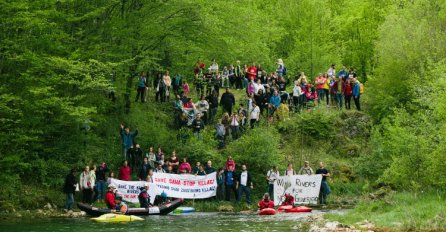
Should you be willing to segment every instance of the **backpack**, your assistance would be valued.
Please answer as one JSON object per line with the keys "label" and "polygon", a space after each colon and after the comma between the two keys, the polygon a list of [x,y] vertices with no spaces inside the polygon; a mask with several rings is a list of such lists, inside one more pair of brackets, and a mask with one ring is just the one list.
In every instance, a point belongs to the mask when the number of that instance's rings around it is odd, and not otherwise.
{"label": "backpack", "polygon": [[364,87],[363,83],[360,83],[360,94],[363,94],[364,92]]}
{"label": "backpack", "polygon": [[282,74],[285,76],[286,74],[287,76],[287,70],[285,66],[283,66]]}

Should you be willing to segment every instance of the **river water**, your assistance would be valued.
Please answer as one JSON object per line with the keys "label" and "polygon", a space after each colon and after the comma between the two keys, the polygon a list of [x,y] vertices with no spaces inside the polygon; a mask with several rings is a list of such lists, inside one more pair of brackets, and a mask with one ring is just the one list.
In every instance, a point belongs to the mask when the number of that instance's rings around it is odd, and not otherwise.
{"label": "river water", "polygon": [[123,231],[128,232],[145,231],[191,231],[195,232],[200,231],[205,231],[209,232],[216,231],[298,231],[300,222],[306,217],[313,214],[322,213],[316,210],[311,213],[279,213],[275,215],[267,216],[260,216],[253,213],[202,213],[174,214],[163,216],[147,216],[144,221],[137,221],[122,223],[99,223],[90,221],[89,217],[60,219],[60,218],[37,220],[28,219],[12,222],[0,222],[0,232],[18,231],[41,232],[41,231],[68,232],[75,231],[90,232],[104,232]]}

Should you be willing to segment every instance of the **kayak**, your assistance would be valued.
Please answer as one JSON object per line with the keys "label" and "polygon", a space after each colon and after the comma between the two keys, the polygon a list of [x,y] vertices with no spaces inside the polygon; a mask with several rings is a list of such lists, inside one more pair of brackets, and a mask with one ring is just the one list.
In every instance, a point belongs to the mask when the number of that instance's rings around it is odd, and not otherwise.
{"label": "kayak", "polygon": [[258,211],[258,215],[275,215],[277,211],[273,208],[266,208]]}
{"label": "kayak", "polygon": [[172,212],[174,213],[190,213],[195,211],[196,210],[192,207],[179,207]]}
{"label": "kayak", "polygon": [[[176,199],[176,200],[166,203],[160,206],[155,206],[147,208],[129,208],[127,212],[126,211],[126,215],[136,215],[140,216],[149,215],[166,215],[173,211],[177,208],[183,203],[183,199]],[[90,206],[90,205],[82,203],[77,203],[78,208],[82,211],[91,216],[102,216],[100,215],[111,213],[111,209],[102,209]]]}
{"label": "kayak", "polygon": [[278,209],[279,212],[284,212],[282,211],[288,210],[294,207],[290,205],[286,205],[284,206],[280,206]]}
{"label": "kayak", "polygon": [[285,212],[288,213],[296,213],[307,212],[311,212],[312,210],[313,209],[305,206],[300,206],[298,207],[291,208],[289,209],[285,209]]}
{"label": "kayak", "polygon": [[128,216],[129,215],[115,214],[110,213],[108,214],[104,214],[100,216],[95,218],[91,218],[92,221],[99,222],[123,222],[136,221],[145,220],[137,216],[132,215]]}

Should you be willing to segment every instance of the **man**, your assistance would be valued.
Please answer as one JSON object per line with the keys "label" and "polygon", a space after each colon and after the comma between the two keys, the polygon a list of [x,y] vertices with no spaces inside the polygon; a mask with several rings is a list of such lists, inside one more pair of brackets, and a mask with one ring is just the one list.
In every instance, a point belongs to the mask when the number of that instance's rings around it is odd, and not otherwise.
{"label": "man", "polygon": [[143,153],[142,149],[141,149],[139,144],[135,144],[135,146],[129,149],[128,152],[129,163],[130,165],[135,171],[138,170],[141,165],[142,161]]}
{"label": "man", "polygon": [[304,161],[304,166],[299,170],[298,175],[313,175],[313,170],[309,165],[309,161]]}
{"label": "man", "polygon": [[152,169],[152,167],[151,167],[147,157],[144,157],[144,160],[138,175],[140,181],[143,180],[145,180],[150,169]]}
{"label": "man", "polygon": [[109,170],[105,162],[102,162],[100,166],[97,168],[96,173],[96,182],[95,186],[97,194],[95,199],[96,201],[103,200],[105,195],[105,194],[106,174]]}
{"label": "man", "polygon": [[226,92],[222,94],[220,102],[220,105],[224,108],[222,109],[230,115],[232,114],[232,108],[235,104],[235,98],[233,94],[229,91],[229,88],[226,88]]}
{"label": "man", "polygon": [[74,202],[74,195],[76,188],[77,183],[75,175],[75,169],[71,169],[70,173],[66,176],[63,191],[67,194],[67,198],[66,203],[64,209],[67,212],[72,209],[72,205]]}
{"label": "man", "polygon": [[201,164],[200,162],[196,162],[196,166],[194,166],[192,170],[192,174],[194,174],[194,175],[198,173],[199,169],[199,168]]}
{"label": "man", "polygon": [[205,172],[208,174],[212,173],[216,171],[212,166],[212,161],[210,160],[208,160],[205,168]]}
{"label": "man", "polygon": [[147,183],[144,183],[144,186],[141,190],[138,196],[139,201],[141,209],[142,208],[149,208],[150,204],[150,195],[148,193],[149,187],[149,183],[145,182]]}
{"label": "man", "polygon": [[360,87],[361,83],[355,78],[353,78],[353,82],[354,84],[352,92],[352,95],[354,99],[355,105],[358,111],[362,110],[360,108]]}
{"label": "man", "polygon": [[344,80],[342,81],[346,81],[346,80],[348,77],[348,72],[346,71],[346,67],[344,66],[342,66],[342,70],[338,73],[337,77],[339,78],[340,77]]}
{"label": "man", "polygon": [[110,211],[113,213],[122,214],[126,214],[127,210],[128,210],[128,206],[123,202],[122,197],[123,196],[116,196],[115,201],[115,208]]}
{"label": "man", "polygon": [[138,84],[137,93],[136,97],[135,102],[137,102],[140,96],[141,102],[146,102],[144,101],[145,97],[145,90],[147,85],[147,81],[145,72],[141,72],[141,74],[138,80]]}
{"label": "man", "polygon": [[215,90],[211,94],[206,97],[206,99],[209,105],[209,112],[208,123],[209,123],[213,122],[214,118],[217,113],[218,105],[218,95]]}
{"label": "man", "polygon": [[231,191],[232,190],[236,198],[237,198],[236,181],[236,175],[237,175],[234,171],[234,167],[231,165],[232,166],[228,166],[228,168],[224,173],[225,190],[226,194],[225,195],[225,199],[226,201],[230,201],[230,197]]}
{"label": "man", "polygon": [[253,100],[252,105],[252,109],[250,113],[250,123],[251,129],[253,129],[256,123],[259,121],[260,117],[260,109]]}
{"label": "man", "polygon": [[237,177],[236,188],[238,191],[237,203],[240,202],[243,193],[245,193],[247,205],[251,203],[250,194],[252,187],[253,189],[253,184],[252,179],[250,174],[247,170],[246,165],[242,165],[242,172],[239,173]]}
{"label": "man", "polygon": [[153,171],[156,173],[163,173],[167,172],[163,169],[162,164],[158,163],[157,166],[157,168]]}
{"label": "man", "polygon": [[204,128],[204,123],[202,119],[201,120],[201,115],[202,114],[198,113],[195,119],[192,123],[193,132],[197,138],[197,139],[201,140],[202,138],[201,132]]}
{"label": "man", "polygon": [[333,90],[334,90],[335,95],[335,99],[337,106],[340,109],[342,109],[343,101],[344,83],[344,82],[341,76],[340,78],[339,76],[338,80],[335,81]]}
{"label": "man", "polygon": [[273,96],[271,96],[269,103],[269,107],[270,111],[269,115],[271,118],[274,113],[279,107],[281,103],[281,97],[279,95],[277,90],[275,90]]}
{"label": "man", "polygon": [[322,175],[322,179],[320,191],[319,196],[319,203],[322,204],[326,204],[327,196],[327,195],[331,193],[331,192],[330,188],[326,179],[326,177],[329,177],[330,175],[329,171],[325,168],[325,166],[323,162],[320,162],[319,166],[320,165],[319,169],[316,170],[316,174],[320,174]]}
{"label": "man", "polygon": [[268,192],[272,199],[274,199],[274,184],[277,179],[280,175],[279,170],[278,172],[277,166],[274,165],[271,170],[268,171],[266,178],[268,182]]}
{"label": "man", "polygon": [[112,209],[116,208],[115,197],[116,186],[112,184],[111,183],[108,187],[108,190],[105,196],[105,197],[104,201],[107,206],[107,208]]}
{"label": "man", "polygon": [[274,203],[271,199],[270,201],[270,197],[268,193],[265,193],[262,200],[258,203],[258,206],[260,210],[267,208],[274,208]]}
{"label": "man", "polygon": [[124,125],[122,123],[120,126],[120,133],[122,141],[123,155],[125,160],[126,160],[128,159],[127,155],[127,151],[132,147],[134,143],[134,139],[138,134],[138,129],[136,129],[134,133],[130,133],[130,131],[129,127],[124,127]]}
{"label": "man", "polygon": [[242,87],[243,69],[241,66],[240,61],[236,61],[236,65],[234,69],[235,81],[235,85],[237,90],[240,89],[244,88]]}

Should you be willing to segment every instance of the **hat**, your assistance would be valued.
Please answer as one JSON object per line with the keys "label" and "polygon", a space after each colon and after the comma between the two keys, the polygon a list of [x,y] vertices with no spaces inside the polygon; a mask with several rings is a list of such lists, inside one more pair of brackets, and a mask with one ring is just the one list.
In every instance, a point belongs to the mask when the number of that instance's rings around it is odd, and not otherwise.
{"label": "hat", "polygon": [[108,188],[112,188],[116,189],[117,188],[114,184],[110,184],[109,186],[108,184]]}
{"label": "hat", "polygon": [[145,184],[144,182],[144,187],[146,187],[150,186],[148,182],[146,182]]}

